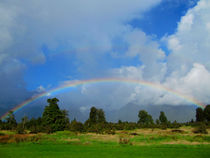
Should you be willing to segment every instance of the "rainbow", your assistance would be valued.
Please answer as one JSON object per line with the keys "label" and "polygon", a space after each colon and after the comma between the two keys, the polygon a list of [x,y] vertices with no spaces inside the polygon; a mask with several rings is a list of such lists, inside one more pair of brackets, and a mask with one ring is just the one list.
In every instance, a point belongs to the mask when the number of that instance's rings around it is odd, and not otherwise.
{"label": "rainbow", "polygon": [[[176,96],[183,99],[192,104],[203,108],[205,107],[203,103],[200,102],[194,98],[184,95],[178,92],[168,88],[160,84],[141,80],[130,79],[124,78],[100,78],[96,79],[82,80],[73,81],[69,82],[57,87],[50,90],[34,96],[29,99],[26,100],[9,111],[17,112],[17,111],[34,101],[45,96],[49,96],[49,94],[51,94],[55,92],[59,92],[59,91],[67,89],[72,87],[76,87],[82,85],[90,84],[103,83],[127,83],[140,85],[153,88],[156,89],[163,90]],[[2,121],[3,120],[8,116],[9,112],[8,110],[8,112],[7,112],[1,116]]]}

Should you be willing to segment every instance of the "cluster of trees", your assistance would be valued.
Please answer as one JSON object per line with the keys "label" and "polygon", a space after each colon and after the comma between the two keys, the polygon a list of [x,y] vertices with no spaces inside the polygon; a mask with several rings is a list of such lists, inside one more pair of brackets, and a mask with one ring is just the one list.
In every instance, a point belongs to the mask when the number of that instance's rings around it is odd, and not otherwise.
{"label": "cluster of trees", "polygon": [[[171,123],[167,118],[163,111],[160,112],[159,118],[154,121],[152,117],[148,112],[144,110],[140,110],[138,114],[139,119],[138,122],[123,122],[120,120],[116,123],[111,122],[107,122],[103,109],[98,109],[94,107],[91,107],[88,119],[83,123],[79,122],[75,119],[70,122],[68,116],[68,112],[65,110],[61,110],[58,105],[59,100],[57,98],[47,99],[48,104],[45,108],[42,117],[36,118],[38,119],[33,118],[29,120],[25,115],[19,123],[16,122],[14,114],[11,111],[5,121],[0,121],[0,129],[15,130],[19,133],[24,133],[27,129],[32,133],[42,132],[51,133],[57,131],[70,130],[76,132],[89,132],[104,133],[113,134],[117,130],[129,130],[139,128],[160,128],[164,129],[169,128],[177,128],[183,125],[175,121]],[[210,122],[210,105],[207,105],[204,110],[200,108],[196,108],[196,122]],[[190,123],[185,123],[185,125],[189,125]],[[194,122],[195,121],[191,121],[191,124]]]}
{"label": "cluster of trees", "polygon": [[168,120],[164,112],[162,111],[160,111],[160,113],[159,118],[155,120],[155,123],[151,115],[146,112],[145,110],[141,110],[138,115],[139,119],[138,123],[138,127],[143,127],[156,128],[160,128],[164,129],[169,128],[177,128],[181,126],[181,124],[176,122],[177,121],[172,122],[168,121]]}
{"label": "cluster of trees", "polygon": [[196,122],[210,122],[210,105],[207,105],[204,109],[200,108],[197,108],[196,111]]}
{"label": "cluster of trees", "polygon": [[51,133],[57,131],[61,131],[65,129],[69,126],[69,121],[68,114],[66,110],[60,110],[60,109],[57,103],[58,103],[59,100],[56,98],[52,98],[54,99],[49,99],[47,100],[48,104],[48,106],[46,106],[42,115],[42,117],[36,118],[38,119],[32,118],[30,121],[25,115],[22,119],[20,123],[17,123],[15,119],[14,115],[11,111],[10,113],[4,122],[1,121],[0,123],[0,127],[1,129],[12,130],[16,129],[18,133],[23,133],[25,129],[26,130],[30,130],[32,132],[30,133],[44,132]]}
{"label": "cluster of trees", "polygon": [[7,118],[6,117],[6,122],[2,122],[4,121],[0,120],[0,129],[11,130],[13,130],[17,128],[17,122],[14,115],[12,111],[10,111]]}
{"label": "cluster of trees", "polygon": [[[154,121],[151,115],[146,112],[145,110],[141,110],[138,115],[139,119],[138,123],[145,125],[149,125],[154,124]],[[169,122],[164,112],[162,110],[160,113],[159,119],[156,119],[156,123],[157,125],[161,124],[165,124],[169,123]]]}
{"label": "cluster of trees", "polygon": [[73,120],[70,124],[70,130],[73,131],[77,131],[82,132],[86,131],[93,132],[101,133],[104,129],[107,129],[107,124],[108,124],[105,118],[105,114],[103,110],[104,109],[98,109],[94,107],[93,106],[90,110],[89,117],[87,121],[86,120],[84,124],[80,122],[76,121],[76,119]]}

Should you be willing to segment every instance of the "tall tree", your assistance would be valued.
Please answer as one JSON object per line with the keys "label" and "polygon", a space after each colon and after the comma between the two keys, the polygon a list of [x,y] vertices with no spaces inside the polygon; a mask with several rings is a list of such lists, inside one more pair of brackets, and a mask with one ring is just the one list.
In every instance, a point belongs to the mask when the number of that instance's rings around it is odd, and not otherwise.
{"label": "tall tree", "polygon": [[3,123],[1,119],[0,120],[0,130],[3,129]]}
{"label": "tall tree", "polygon": [[49,99],[46,101],[50,104],[49,105],[45,107],[42,118],[43,123],[43,127],[45,128],[47,132],[52,132],[57,131],[64,130],[65,127],[67,123],[68,118],[67,117],[67,112],[65,111],[61,111],[57,103],[60,101],[56,98],[52,98],[54,99]]}
{"label": "tall tree", "polygon": [[199,107],[199,108],[196,109],[196,121],[199,122],[203,122],[205,118],[204,115],[203,109]]}
{"label": "tall tree", "polygon": [[141,110],[140,112],[139,110],[138,118],[139,116],[139,120],[138,123],[145,124],[152,124],[153,122],[152,116],[148,114],[145,110]]}
{"label": "tall tree", "polygon": [[95,107],[91,107],[89,117],[90,124],[96,124],[97,122],[97,109]]}
{"label": "tall tree", "polygon": [[207,121],[210,121],[210,105],[207,105],[204,110],[204,116]]}
{"label": "tall tree", "polygon": [[100,123],[105,123],[106,122],[105,115],[103,109],[98,109],[97,112],[97,122]]}
{"label": "tall tree", "polygon": [[164,112],[162,110],[160,113],[159,119],[161,124],[166,124],[168,121],[166,116]]}
{"label": "tall tree", "polygon": [[29,128],[27,126],[27,125],[29,121],[28,117],[26,116],[24,116],[21,121],[21,123],[23,127],[23,129]]}
{"label": "tall tree", "polygon": [[13,113],[13,111],[10,111],[6,119],[6,123],[7,129],[15,129],[17,127],[17,123],[15,117]]}

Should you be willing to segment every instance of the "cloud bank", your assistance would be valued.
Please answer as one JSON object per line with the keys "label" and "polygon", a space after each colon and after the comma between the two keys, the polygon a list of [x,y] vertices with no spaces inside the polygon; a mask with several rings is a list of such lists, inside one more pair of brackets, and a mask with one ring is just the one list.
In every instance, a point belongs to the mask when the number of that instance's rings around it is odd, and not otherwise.
{"label": "cloud bank", "polygon": [[[0,96],[2,96],[0,103],[1,107],[9,106],[8,100],[12,98],[18,98],[11,104],[15,104],[37,92],[43,91],[46,87],[40,85],[35,92],[28,92],[24,77],[26,70],[30,71],[30,67],[34,67],[37,65],[47,64],[49,59],[59,56],[63,56],[74,57],[74,63],[68,62],[69,70],[73,65],[79,77],[75,79],[85,78],[108,77],[118,77],[144,80],[164,85],[176,91],[201,101],[205,104],[210,103],[210,90],[207,85],[210,85],[210,17],[210,2],[207,0],[201,0],[182,17],[174,34],[170,35],[166,35],[160,40],[148,35],[139,28],[133,28],[129,21],[143,18],[145,13],[161,3],[161,0],[135,0],[131,1],[127,0],[122,1],[118,0],[114,1],[81,0],[75,1],[62,0],[58,1],[52,0],[34,0],[28,1],[2,0],[0,3],[0,71],[0,85],[6,88],[0,89]],[[142,86],[126,84],[107,84],[99,85],[85,85],[77,88],[78,90],[57,95],[63,100],[63,104],[73,104],[81,106],[82,111],[92,105],[110,108],[119,108],[129,103],[133,102],[140,105],[185,105],[190,103],[173,95],[163,91]],[[162,49],[162,42],[167,46],[168,52]],[[59,61],[54,65],[58,65],[63,61]],[[69,72],[69,76],[73,75]],[[62,83],[67,81],[59,81]],[[42,48],[47,48],[47,51]]]}

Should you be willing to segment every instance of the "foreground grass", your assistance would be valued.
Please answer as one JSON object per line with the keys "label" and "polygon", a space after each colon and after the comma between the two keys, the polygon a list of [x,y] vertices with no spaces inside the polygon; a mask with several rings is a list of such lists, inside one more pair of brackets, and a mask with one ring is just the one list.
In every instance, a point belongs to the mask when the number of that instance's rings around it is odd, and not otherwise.
{"label": "foreground grass", "polygon": [[210,145],[197,145],[193,146],[181,145],[160,145],[140,146],[120,145],[106,144],[100,143],[102,144],[83,145],[67,144],[29,144],[12,144],[0,145],[0,157],[3,158],[10,158],[8,157],[14,158],[55,158],[83,158],[87,157],[94,158],[98,157],[103,158],[126,158],[130,157],[135,158],[164,158],[208,158],[210,155]]}
{"label": "foreground grass", "polygon": [[[129,157],[136,158],[134,157],[143,158],[205,158],[210,158],[210,134],[205,135],[201,134],[193,134],[192,129],[185,127],[180,129],[184,131],[181,133],[175,133],[171,131],[171,129],[166,130],[154,129],[140,129],[129,131],[119,131],[114,135],[87,133],[75,133],[68,131],[64,131],[58,132],[51,134],[40,134],[32,135],[28,134],[24,135],[17,135],[13,132],[5,131],[0,131],[2,135],[0,140],[9,139],[6,143],[2,141],[0,144],[0,158],[70,158],[84,158],[88,157],[93,158],[97,157],[104,158],[111,158],[109,157],[118,158],[125,158]],[[119,141],[120,138],[125,138],[130,141],[126,144],[120,144]],[[135,132],[135,135],[131,134]]]}

